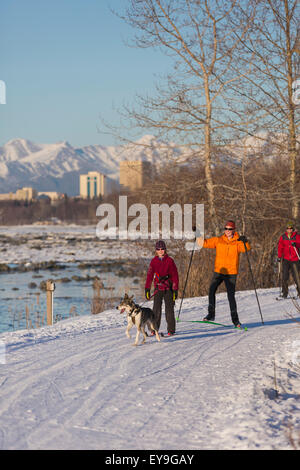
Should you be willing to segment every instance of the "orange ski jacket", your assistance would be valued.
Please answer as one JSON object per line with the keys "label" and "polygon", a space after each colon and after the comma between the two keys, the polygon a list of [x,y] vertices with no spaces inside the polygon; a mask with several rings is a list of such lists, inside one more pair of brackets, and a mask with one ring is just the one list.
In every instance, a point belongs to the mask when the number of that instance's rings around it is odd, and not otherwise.
{"label": "orange ski jacket", "polygon": [[[213,237],[208,239],[204,239],[203,247],[206,248],[216,249],[216,254],[214,271],[218,273],[225,274],[238,274],[239,266],[239,256],[241,252],[246,252],[245,247],[243,241],[238,241],[239,235],[236,231],[230,240],[225,234],[219,237]],[[246,242],[247,252],[251,249],[249,242]]]}

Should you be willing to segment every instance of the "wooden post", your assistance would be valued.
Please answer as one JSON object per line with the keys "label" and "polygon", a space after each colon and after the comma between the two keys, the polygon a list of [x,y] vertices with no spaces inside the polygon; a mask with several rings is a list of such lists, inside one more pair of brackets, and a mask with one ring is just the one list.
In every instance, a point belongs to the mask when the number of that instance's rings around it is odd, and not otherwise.
{"label": "wooden post", "polygon": [[47,325],[53,325],[53,293],[55,289],[55,285],[53,281],[49,280],[46,282],[47,300]]}

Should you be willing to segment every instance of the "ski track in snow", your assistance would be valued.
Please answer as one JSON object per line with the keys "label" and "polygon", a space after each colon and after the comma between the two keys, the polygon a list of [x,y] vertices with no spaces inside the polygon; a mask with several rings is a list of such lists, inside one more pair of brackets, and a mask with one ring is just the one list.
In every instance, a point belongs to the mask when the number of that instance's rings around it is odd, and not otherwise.
{"label": "ski track in snow", "polygon": [[[265,322],[262,327],[254,291],[237,292],[237,299],[241,321],[249,327],[247,332],[210,325],[184,322],[200,319],[206,314],[207,297],[184,300],[180,323],[176,324],[178,334],[170,338],[163,338],[159,344],[155,338],[147,338],[146,344],[133,347],[135,330],[130,341],[125,335],[125,320],[117,311],[108,311],[98,315],[63,321],[51,327],[1,334],[0,338],[6,345],[6,364],[0,364],[0,448],[5,449],[263,449],[291,449],[287,436],[287,424],[299,424],[300,385],[299,367],[291,364],[292,343],[300,340],[300,329],[286,317],[286,313],[294,312],[292,302],[283,304],[275,301],[277,289],[258,290]],[[230,323],[227,295],[222,293],[217,296],[217,321]],[[273,400],[274,377],[273,372],[274,359],[277,366],[279,397]]]}

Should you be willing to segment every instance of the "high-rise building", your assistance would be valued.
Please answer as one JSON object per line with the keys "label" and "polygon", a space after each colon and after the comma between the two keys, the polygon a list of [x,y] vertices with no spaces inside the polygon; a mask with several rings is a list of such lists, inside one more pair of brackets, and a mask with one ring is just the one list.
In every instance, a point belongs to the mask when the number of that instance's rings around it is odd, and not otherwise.
{"label": "high-rise building", "polygon": [[122,189],[132,190],[136,190],[142,188],[144,184],[150,180],[151,176],[152,166],[150,162],[143,161],[139,160],[140,161],[120,161],[120,184]]}
{"label": "high-rise building", "polygon": [[97,197],[104,196],[106,192],[105,190],[106,176],[101,173],[92,171],[84,175],[80,175],[80,196],[83,198],[92,198]]}

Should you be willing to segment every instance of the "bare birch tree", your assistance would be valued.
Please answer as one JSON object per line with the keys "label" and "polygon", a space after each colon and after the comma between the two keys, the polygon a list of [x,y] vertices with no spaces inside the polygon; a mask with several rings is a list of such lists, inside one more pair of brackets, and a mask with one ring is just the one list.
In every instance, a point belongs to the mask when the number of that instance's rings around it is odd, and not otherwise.
{"label": "bare birch tree", "polygon": [[232,64],[234,52],[241,40],[245,39],[249,26],[249,21],[239,25],[239,36],[235,31],[230,20],[234,15],[239,2],[235,0],[130,0],[126,13],[121,17],[138,31],[133,42],[139,48],[159,48],[172,58],[173,70],[157,88],[156,96],[138,96],[136,106],[124,108],[124,118],[131,121],[135,127],[149,130],[160,136],[164,135],[190,147],[204,162],[205,170],[205,181],[209,220],[218,234],[219,225],[213,176],[214,152],[217,144],[227,136],[232,124],[232,116],[226,102],[226,91],[233,82],[240,79],[247,71],[237,71],[236,75],[232,74]]}
{"label": "bare birch tree", "polygon": [[[277,141],[273,143],[279,146],[279,151],[287,156],[289,161],[289,176],[288,180],[291,204],[291,210],[288,216],[296,220],[299,214],[299,191],[297,183],[297,176],[299,176],[299,161],[297,146],[297,135],[299,135],[299,126],[300,106],[295,103],[293,97],[293,83],[298,77],[300,72],[298,51],[299,42],[300,5],[299,0],[256,0],[256,10],[255,17],[250,18],[248,11],[248,4],[253,2],[240,2],[240,18],[246,22],[251,20],[252,25],[247,37],[240,37],[240,46],[243,50],[242,60],[248,61],[251,57],[251,72],[243,79],[244,85],[240,92],[246,99],[257,126],[272,133]],[[277,140],[280,132],[282,136],[281,141]]]}

